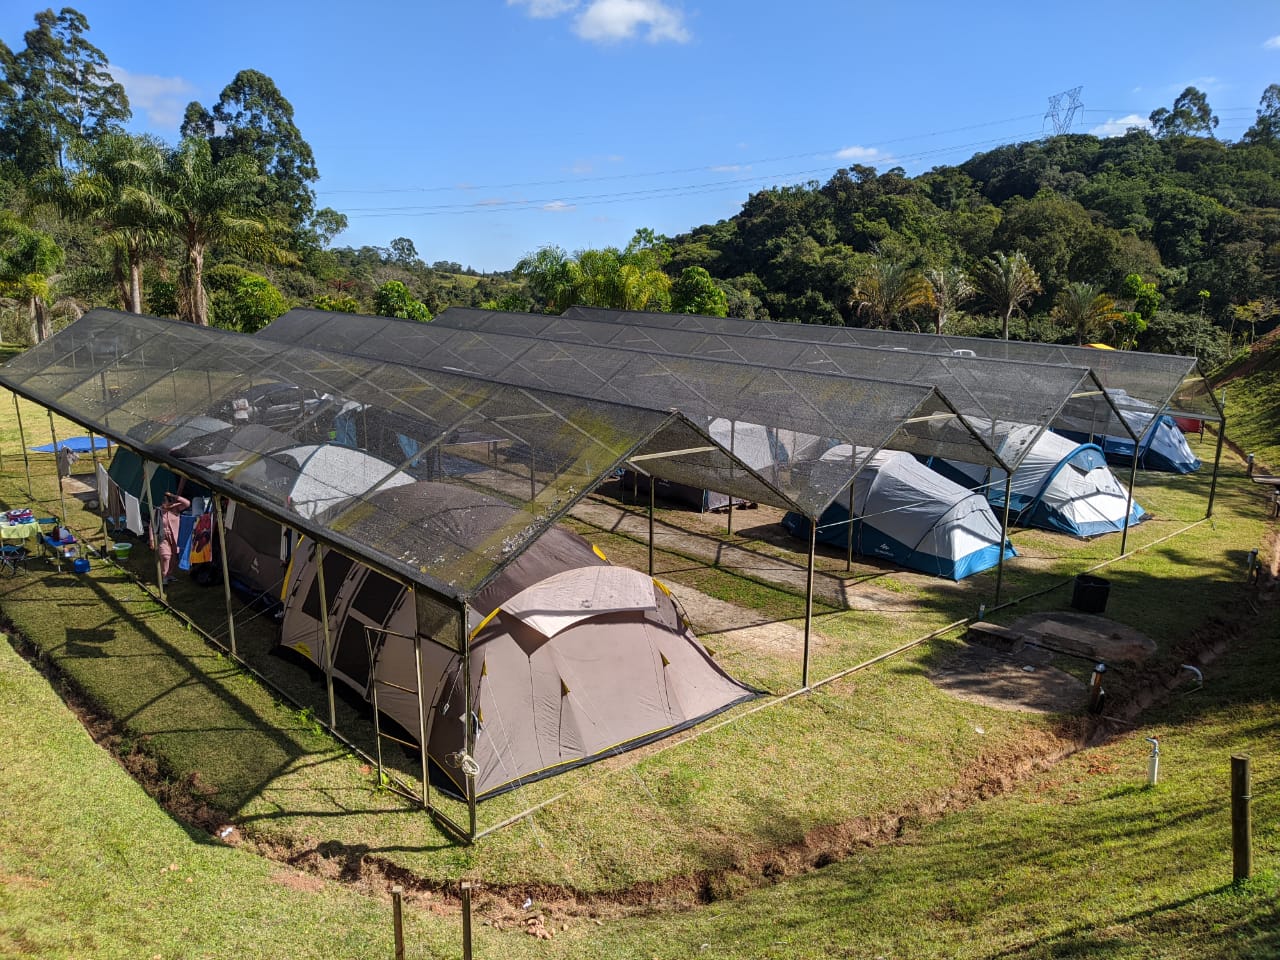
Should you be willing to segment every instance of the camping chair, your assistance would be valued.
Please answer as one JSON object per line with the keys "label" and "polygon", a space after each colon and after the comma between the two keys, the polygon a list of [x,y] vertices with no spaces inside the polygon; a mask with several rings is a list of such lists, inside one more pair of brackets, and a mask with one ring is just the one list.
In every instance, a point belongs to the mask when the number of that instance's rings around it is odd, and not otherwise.
{"label": "camping chair", "polygon": [[28,562],[30,554],[24,546],[4,545],[0,547],[0,577],[14,577],[20,566],[24,572],[29,572]]}

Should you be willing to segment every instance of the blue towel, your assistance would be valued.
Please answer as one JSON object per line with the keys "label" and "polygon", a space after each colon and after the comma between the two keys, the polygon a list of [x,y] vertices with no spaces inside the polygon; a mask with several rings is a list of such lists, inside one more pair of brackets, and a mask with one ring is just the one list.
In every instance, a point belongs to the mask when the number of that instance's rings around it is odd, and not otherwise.
{"label": "blue towel", "polygon": [[178,539],[178,546],[180,554],[179,561],[179,569],[187,572],[191,569],[190,555],[192,544],[192,537],[197,517],[188,514],[180,515]]}

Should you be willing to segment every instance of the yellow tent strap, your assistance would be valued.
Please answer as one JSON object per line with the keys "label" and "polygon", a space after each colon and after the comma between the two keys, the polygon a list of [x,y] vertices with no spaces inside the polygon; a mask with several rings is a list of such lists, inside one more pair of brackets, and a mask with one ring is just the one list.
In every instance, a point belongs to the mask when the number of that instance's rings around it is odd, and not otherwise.
{"label": "yellow tent strap", "polygon": [[471,633],[468,639],[474,639],[493,618],[499,613],[501,608],[498,607],[485,617]]}

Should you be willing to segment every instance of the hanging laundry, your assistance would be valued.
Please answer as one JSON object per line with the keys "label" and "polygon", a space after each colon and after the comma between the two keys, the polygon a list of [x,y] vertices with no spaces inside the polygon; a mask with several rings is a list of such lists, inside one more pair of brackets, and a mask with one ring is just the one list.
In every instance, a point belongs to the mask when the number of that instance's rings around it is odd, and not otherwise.
{"label": "hanging laundry", "polygon": [[100,509],[107,512],[110,499],[110,489],[111,481],[106,466],[100,463],[96,468],[96,484]]}
{"label": "hanging laundry", "polygon": [[198,518],[189,514],[181,514],[179,518],[179,524],[176,542],[179,554],[178,568],[185,571],[190,571],[192,563],[191,555],[193,546],[193,536]]}
{"label": "hanging laundry", "polygon": [[125,506],[126,528],[130,532],[138,536],[142,535],[144,531],[139,499],[131,494],[125,492]]}
{"label": "hanging laundry", "polygon": [[196,518],[189,553],[189,566],[212,562],[213,557],[212,546],[213,516],[207,512]]}

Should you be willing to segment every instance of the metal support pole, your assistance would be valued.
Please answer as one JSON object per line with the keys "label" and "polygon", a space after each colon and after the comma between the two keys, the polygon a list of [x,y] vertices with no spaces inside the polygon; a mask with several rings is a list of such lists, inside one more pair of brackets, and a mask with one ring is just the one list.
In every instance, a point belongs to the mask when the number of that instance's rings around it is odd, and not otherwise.
{"label": "metal support pole", "polygon": [[13,396],[14,405],[20,437],[20,441],[23,457],[27,483],[29,498],[34,501],[34,495],[31,480],[29,458],[18,396],[15,392]]}
{"label": "metal support pole", "polygon": [[849,489],[847,542],[846,572],[851,572],[852,566],[853,547],[854,507],[854,485],[851,481]]}
{"label": "metal support pole", "polygon": [[1011,474],[1007,474],[1005,484],[1005,498],[998,555],[997,580],[993,605],[999,605],[1002,588],[1004,564],[1004,553],[1008,535],[1011,497]]}
{"label": "metal support pole", "polygon": [[143,476],[144,486],[143,493],[147,506],[147,526],[150,536],[150,542],[156,568],[158,591],[162,601],[167,603],[167,597],[164,582],[164,573],[160,557],[160,538],[163,534],[163,530],[157,530],[154,501],[152,491],[152,484],[153,474],[148,474],[145,460],[143,466]]}
{"label": "metal support pole", "polygon": [[1127,542],[1127,535],[1130,524],[1134,495],[1133,491],[1136,480],[1138,462],[1136,454],[1131,467],[1128,489],[1128,494],[1126,502],[1126,513],[1122,530],[1122,539],[1119,555],[1123,556],[1126,552]]}
{"label": "metal support pole", "polygon": [[816,518],[810,518],[810,538],[806,579],[806,600],[804,634],[802,673],[802,687],[807,689],[809,685],[809,668],[813,603],[817,521]]}
{"label": "metal support pole", "polygon": [[230,648],[233,658],[237,653],[237,645],[228,564],[226,553],[226,536],[224,514],[221,501],[218,495],[213,495],[218,537],[220,561],[225,605],[228,627]]}
{"label": "metal support pole", "polygon": [[1248,879],[1252,872],[1251,835],[1251,782],[1250,759],[1247,755],[1231,756],[1231,781],[1232,801],[1231,806],[1233,869],[1233,880],[1237,882]]}
{"label": "metal support pole", "polygon": [[405,960],[405,944],[403,930],[402,901],[403,886],[395,885],[392,890],[394,949],[395,960]]}
{"label": "metal support pole", "polygon": [[727,511],[727,536],[732,538],[733,528],[733,505],[734,497],[730,493]]}
{"label": "metal support pole", "polygon": [[1213,514],[1213,509],[1224,441],[1226,424],[1224,419],[1218,425],[1218,438],[1216,446],[1214,465],[1206,513],[1206,518],[1211,518]]}
{"label": "metal support pole", "polygon": [[471,911],[471,898],[472,882],[464,880],[460,884],[460,891],[462,914],[462,954],[463,960],[472,960]]}
{"label": "metal support pole", "polygon": [[423,788],[422,795],[422,805],[424,809],[430,807],[429,794],[429,761],[426,714],[426,703],[423,693],[423,671],[421,651],[421,638],[415,629],[414,640],[414,649],[418,726],[420,750],[420,765]]}
{"label": "metal support pole", "polygon": [[[57,479],[63,526],[67,526],[67,514],[58,445],[52,410],[47,410],[54,455],[55,472]],[[68,472],[70,467],[68,463]]]}
{"label": "metal support pole", "polygon": [[655,478],[650,474],[649,481],[650,492],[648,514],[648,573],[652,577],[654,573],[654,522],[655,500]]}
{"label": "metal support pole", "polygon": [[474,758],[476,704],[474,703],[471,679],[470,648],[470,639],[468,627],[468,605],[463,603],[460,621],[460,647],[462,655],[464,690],[464,769],[468,815],[468,842],[474,843],[477,832],[476,787],[475,779],[476,769]]}
{"label": "metal support pole", "polygon": [[321,544],[315,543],[317,579],[323,638],[323,667],[325,675],[329,718],[329,727],[331,731],[336,730],[336,711],[333,678],[333,655],[328,612],[329,608],[324,575],[325,550]]}

